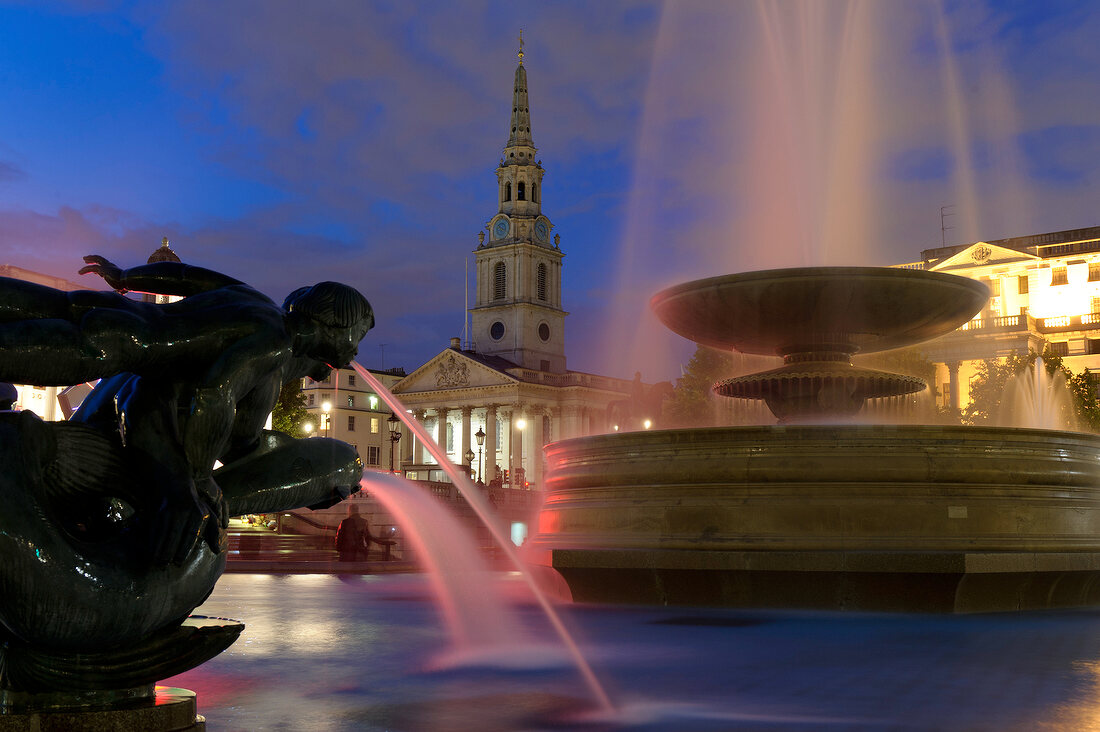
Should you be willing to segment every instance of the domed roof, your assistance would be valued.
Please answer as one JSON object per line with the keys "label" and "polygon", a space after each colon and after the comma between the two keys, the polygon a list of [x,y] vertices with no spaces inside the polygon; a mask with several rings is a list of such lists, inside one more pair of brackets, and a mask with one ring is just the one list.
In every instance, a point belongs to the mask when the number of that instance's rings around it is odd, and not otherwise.
{"label": "domed roof", "polygon": [[152,253],[146,262],[150,264],[161,262],[171,262],[180,263],[181,261],[174,251],[170,248],[168,238],[164,236],[161,246]]}

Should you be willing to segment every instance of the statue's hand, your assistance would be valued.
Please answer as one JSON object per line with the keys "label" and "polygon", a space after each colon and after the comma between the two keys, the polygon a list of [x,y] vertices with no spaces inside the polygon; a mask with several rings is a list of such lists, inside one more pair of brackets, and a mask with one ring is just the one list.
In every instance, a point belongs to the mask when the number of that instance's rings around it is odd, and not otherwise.
{"label": "statue's hand", "polygon": [[119,267],[100,255],[88,255],[83,258],[87,264],[79,270],[79,274],[96,274],[103,278],[107,284],[117,291],[124,293],[128,291],[123,285],[123,270]]}

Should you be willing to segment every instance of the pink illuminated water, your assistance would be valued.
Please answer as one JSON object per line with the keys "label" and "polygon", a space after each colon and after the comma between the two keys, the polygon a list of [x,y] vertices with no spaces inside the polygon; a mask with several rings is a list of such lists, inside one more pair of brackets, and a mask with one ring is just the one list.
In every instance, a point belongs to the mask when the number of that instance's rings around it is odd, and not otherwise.
{"label": "pink illuminated water", "polygon": [[[488,500],[466,476],[454,466],[420,423],[410,417],[402,404],[371,372],[354,362],[350,365],[416,436],[427,449],[442,469],[448,473],[453,483],[491,533],[494,539],[521,575],[542,609],[554,630],[561,640],[596,701],[604,712],[612,715],[615,711],[615,707],[555,609],[519,557],[511,543],[510,537],[500,524]],[[444,545],[442,549],[445,555],[448,548]]]}
{"label": "pink illuminated water", "polygon": [[405,530],[427,572],[442,606],[443,613],[460,652],[500,645],[524,644],[528,642],[520,626],[506,609],[507,605],[492,579],[491,573],[469,533],[446,507],[429,493],[398,476],[386,473],[367,473],[360,485],[382,504]]}

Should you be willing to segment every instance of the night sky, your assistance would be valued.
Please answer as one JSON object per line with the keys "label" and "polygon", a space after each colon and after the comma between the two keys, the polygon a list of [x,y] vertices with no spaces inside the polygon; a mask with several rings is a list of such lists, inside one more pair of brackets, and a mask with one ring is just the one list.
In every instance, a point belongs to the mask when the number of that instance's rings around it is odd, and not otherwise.
{"label": "night sky", "polygon": [[[165,235],[184,262],[212,268],[249,282],[278,300],[300,285],[334,278],[362,289],[375,308],[378,325],[361,345],[360,362],[369,367],[418,366],[463,332],[464,267],[486,222],[497,210],[494,169],[507,138],[518,30],[523,27],[533,136],[545,169],[543,208],[562,238],[570,368],[657,380],[676,377],[692,347],[654,324],[645,303],[657,289],[683,280],[763,267],[808,264],[890,264],[917,260],[926,247],[1100,225],[1100,5],[1093,2],[782,2],[521,2],[279,2],[273,0],[163,3],[93,1],[0,4],[0,262],[75,279],[83,253],[100,253],[125,266],[143,263]],[[815,238],[836,211],[835,236]],[[941,233],[940,206],[954,213]]]}

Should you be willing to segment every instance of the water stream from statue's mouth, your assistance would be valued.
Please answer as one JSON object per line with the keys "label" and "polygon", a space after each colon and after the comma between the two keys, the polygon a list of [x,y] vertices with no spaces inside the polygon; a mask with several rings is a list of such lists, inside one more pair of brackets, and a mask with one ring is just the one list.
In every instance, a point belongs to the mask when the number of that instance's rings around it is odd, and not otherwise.
{"label": "water stream from statue's mouth", "polygon": [[605,713],[612,714],[616,708],[565,626],[557,612],[528,569],[520,559],[508,536],[501,530],[494,518],[494,512],[487,500],[473,484],[448,458],[420,423],[409,415],[399,400],[368,370],[354,361],[351,366],[420,440],[442,469],[447,472],[456,487],[473,509],[482,523],[490,532],[509,560],[518,570],[565,647],[592,694]]}

